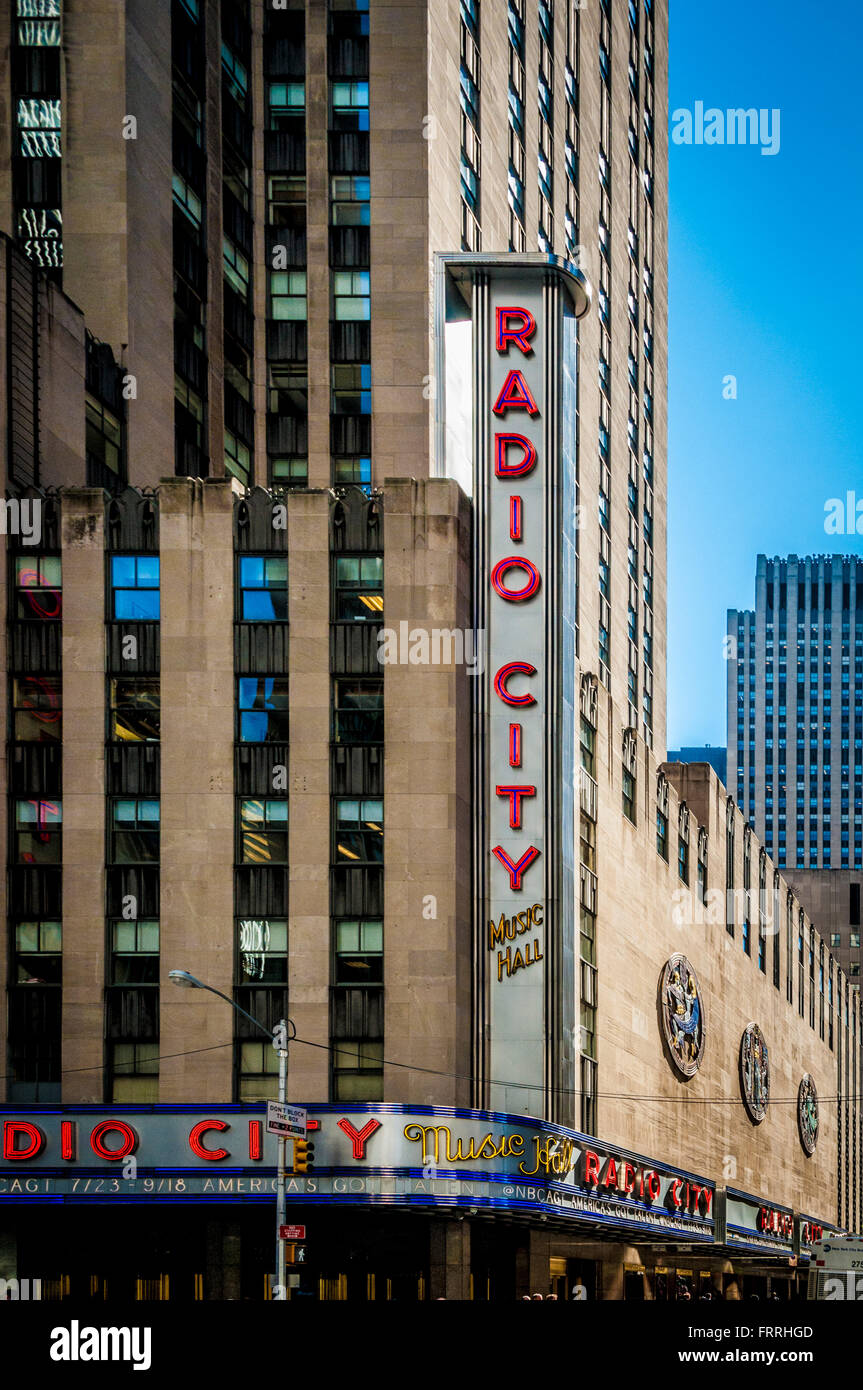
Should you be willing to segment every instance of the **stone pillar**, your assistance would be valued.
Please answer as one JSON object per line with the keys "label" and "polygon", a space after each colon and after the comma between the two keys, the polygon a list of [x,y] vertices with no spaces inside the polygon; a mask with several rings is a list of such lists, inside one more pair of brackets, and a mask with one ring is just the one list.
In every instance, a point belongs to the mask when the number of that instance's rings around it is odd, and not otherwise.
{"label": "stone pillar", "polygon": [[62,632],[63,766],[63,1099],[64,1103],[102,1101],[105,937],[105,787],[104,764],[105,732],[105,610],[104,495],[99,489],[73,489],[64,493],[62,505],[62,540],[63,615]]}
{"label": "stone pillar", "polygon": [[[289,609],[290,731],[289,780],[289,1009],[299,1037],[326,1045],[330,970],[330,913],[329,888],[330,830],[330,732],[329,617],[330,607],[329,496],[327,492],[291,494],[288,499],[288,532],[290,564]],[[321,1047],[292,1046],[289,1058],[289,1097],[301,1103],[329,1099],[329,1055]]]}
{"label": "stone pillar", "polygon": [[161,616],[161,968],[160,1101],[226,1101],[232,1096],[232,1041],[234,1016],[229,1006],[204,991],[175,989],[167,978],[171,968],[186,969],[226,995],[232,995],[234,960],[233,874],[234,801],[233,783],[234,707],[233,642],[234,581],[231,490],[228,481],[171,479],[160,484]]}
{"label": "stone pillar", "polygon": [[470,1262],[471,1240],[470,1223],[465,1220],[451,1220],[441,1219],[432,1222],[430,1234],[430,1263],[429,1296],[431,1300],[443,1298],[449,1301],[466,1300],[470,1299]]}
{"label": "stone pillar", "polygon": [[532,1295],[538,1292],[545,1298],[551,1291],[550,1266],[550,1256],[551,1236],[546,1230],[531,1229],[529,1234],[528,1255],[528,1278],[529,1286],[525,1291]]}

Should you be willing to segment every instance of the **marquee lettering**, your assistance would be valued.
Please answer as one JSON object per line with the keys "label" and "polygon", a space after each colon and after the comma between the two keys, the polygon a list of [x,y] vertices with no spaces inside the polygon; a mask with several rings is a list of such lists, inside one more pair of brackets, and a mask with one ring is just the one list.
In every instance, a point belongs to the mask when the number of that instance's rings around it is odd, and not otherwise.
{"label": "marquee lettering", "polygon": [[467,1142],[467,1150],[463,1146],[465,1141],[458,1135],[453,1149],[453,1137],[449,1125],[427,1126],[411,1124],[404,1127],[404,1136],[408,1141],[422,1143],[421,1164],[445,1162],[450,1163],[513,1157],[520,1157],[523,1152],[524,1139],[520,1134],[504,1135],[497,1141],[492,1133],[488,1133],[478,1144],[472,1135]]}
{"label": "marquee lettering", "polygon": [[[523,353],[529,356],[533,350],[530,344],[530,339],[536,331],[536,321],[534,315],[526,309],[519,307],[501,306],[496,308],[496,347],[499,352],[505,352],[510,344],[518,346]],[[514,321],[515,327],[509,326]]]}
{"label": "marquee lettering", "polygon": [[497,695],[504,703],[511,706],[526,707],[536,703],[535,697],[528,692],[516,696],[508,691],[508,682],[511,677],[517,674],[532,676],[536,674],[536,667],[526,662],[512,661],[501,667],[494,677],[494,688]]}
{"label": "marquee lettering", "polygon": [[[536,449],[532,442],[520,433],[495,433],[495,473],[498,478],[509,478],[522,477],[531,472],[536,463],[537,457]],[[522,457],[514,462],[508,462],[508,452],[509,448],[520,448]]]}
{"label": "marquee lettering", "polygon": [[517,861],[513,861],[500,845],[492,848],[492,853],[507,870],[510,876],[510,886],[513,891],[522,891],[522,878],[533,863],[540,856],[540,852],[535,846],[530,846]]}
{"label": "marquee lettering", "polygon": [[539,413],[539,409],[525,380],[522,372],[516,368],[509,371],[504,383],[492,408],[495,414],[502,415],[509,409],[522,409],[532,416]]}

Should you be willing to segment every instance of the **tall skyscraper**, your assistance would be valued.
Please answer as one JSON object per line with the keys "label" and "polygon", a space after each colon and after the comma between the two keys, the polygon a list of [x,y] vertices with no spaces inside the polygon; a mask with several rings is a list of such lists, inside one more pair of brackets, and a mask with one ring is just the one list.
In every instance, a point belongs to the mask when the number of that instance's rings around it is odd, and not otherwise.
{"label": "tall skyscraper", "polygon": [[[9,365],[0,409],[9,440],[5,640],[10,721],[5,759],[7,1076],[0,1169],[0,1273],[33,1271],[93,1296],[261,1297],[270,1292],[275,1149],[263,1102],[274,1097],[280,1020],[290,1019],[289,1099],[307,1105],[316,1171],[292,1175],[290,1211],[317,1242],[296,1281],[321,1298],[512,1297],[529,1285],[606,1296],[791,1285],[822,1225],[860,1222],[859,1008],[811,923],[708,767],[665,764],[666,3],[384,3],[380,0],[117,0],[15,0],[1,80],[14,118],[0,154],[0,359]],[[27,1204],[3,1204],[9,1172],[26,1177]],[[58,1202],[66,1238],[58,1243],[39,1207]],[[175,971],[195,975],[207,989],[173,989]]]}
{"label": "tall skyscraper", "polygon": [[[582,656],[627,708],[627,722],[661,753],[665,741],[667,189],[667,5],[651,0],[589,6],[528,0],[379,3],[356,0],[117,0],[108,25],[101,7],[69,0],[14,0],[0,17],[0,81],[12,116],[0,133],[0,225],[85,313],[88,333],[111,349],[126,381],[125,392],[88,393],[87,482],[154,487],[164,475],[234,478],[240,486],[380,486],[386,477],[433,474],[434,332],[432,289],[434,251],[550,252],[575,261],[595,287],[597,311],[584,326],[579,394],[579,639]],[[43,457],[41,483],[85,481]]]}
{"label": "tall skyscraper", "polygon": [[803,869],[860,869],[863,865],[863,561],[846,555],[770,558],[758,556],[754,611],[728,610],[727,727],[729,788],[780,867]]}

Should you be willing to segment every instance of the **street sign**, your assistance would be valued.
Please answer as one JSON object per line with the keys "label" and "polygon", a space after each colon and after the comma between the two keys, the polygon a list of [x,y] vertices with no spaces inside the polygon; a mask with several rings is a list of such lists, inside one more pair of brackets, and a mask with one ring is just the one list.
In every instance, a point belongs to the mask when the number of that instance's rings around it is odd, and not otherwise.
{"label": "street sign", "polygon": [[268,1133],[286,1137],[296,1137],[305,1138],[307,1131],[307,1113],[305,1108],[269,1101],[267,1105],[267,1121],[266,1128]]}
{"label": "street sign", "polygon": [[281,1225],[279,1229],[280,1239],[288,1241],[305,1241],[306,1237],[306,1229],[304,1225]]}

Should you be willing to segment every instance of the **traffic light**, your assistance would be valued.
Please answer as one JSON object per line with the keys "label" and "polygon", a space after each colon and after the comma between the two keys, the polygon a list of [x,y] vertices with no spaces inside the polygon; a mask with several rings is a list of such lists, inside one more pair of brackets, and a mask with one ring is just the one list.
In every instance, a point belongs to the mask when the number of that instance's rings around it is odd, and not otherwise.
{"label": "traffic light", "polygon": [[302,1139],[294,1139],[293,1169],[294,1173],[305,1173],[311,1171],[314,1166],[314,1144]]}

